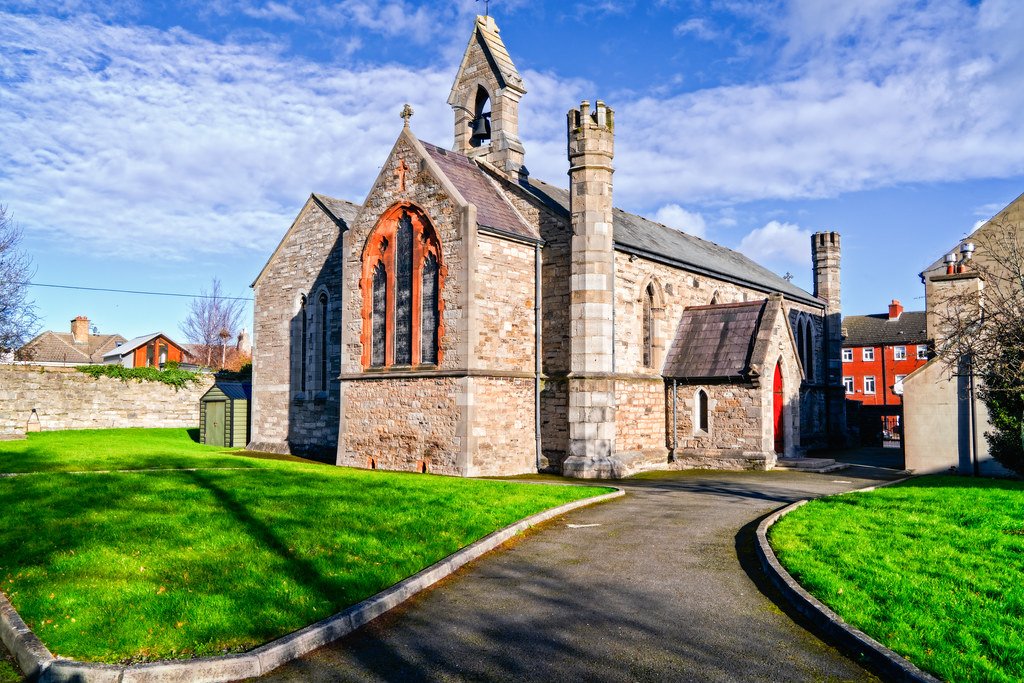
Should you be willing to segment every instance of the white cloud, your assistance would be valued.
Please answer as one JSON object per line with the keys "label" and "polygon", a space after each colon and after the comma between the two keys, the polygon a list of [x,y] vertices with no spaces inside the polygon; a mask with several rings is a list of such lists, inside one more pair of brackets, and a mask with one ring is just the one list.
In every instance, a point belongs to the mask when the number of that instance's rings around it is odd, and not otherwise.
{"label": "white cloud", "polygon": [[695,17],[677,25],[674,29],[674,33],[679,36],[686,35],[693,35],[699,39],[707,41],[713,40],[719,36],[718,32],[704,19]]}
{"label": "white cloud", "polygon": [[656,221],[673,228],[698,237],[706,237],[706,221],[701,214],[688,211],[677,204],[666,204],[658,209],[653,218]]}
{"label": "white cloud", "polygon": [[805,266],[810,265],[810,243],[811,231],[803,229],[792,223],[785,223],[773,220],[762,227],[754,230],[744,237],[738,246],[738,250],[759,263]]}

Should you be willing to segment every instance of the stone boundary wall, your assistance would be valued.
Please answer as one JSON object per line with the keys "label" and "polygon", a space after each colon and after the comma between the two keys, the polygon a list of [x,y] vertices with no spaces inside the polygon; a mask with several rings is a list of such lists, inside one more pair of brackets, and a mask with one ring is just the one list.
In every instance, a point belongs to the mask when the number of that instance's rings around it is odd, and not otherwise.
{"label": "stone boundary wall", "polygon": [[22,437],[35,408],[41,431],[139,427],[193,427],[199,425],[199,398],[214,384],[212,375],[180,389],[158,382],[123,381],[106,377],[93,378],[72,368],[32,366],[0,366],[0,438]]}

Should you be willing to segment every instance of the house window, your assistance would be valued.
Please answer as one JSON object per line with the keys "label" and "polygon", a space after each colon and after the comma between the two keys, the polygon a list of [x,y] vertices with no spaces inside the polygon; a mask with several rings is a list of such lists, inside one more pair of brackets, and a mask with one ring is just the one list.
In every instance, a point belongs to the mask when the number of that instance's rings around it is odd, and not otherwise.
{"label": "house window", "polygon": [[647,368],[653,368],[654,364],[654,285],[652,283],[647,285],[644,295],[643,300],[642,322],[643,366]]}
{"label": "house window", "polygon": [[159,365],[161,368],[165,366],[167,362],[168,354],[168,347],[166,343],[161,343],[159,346]]}
{"label": "house window", "polygon": [[866,376],[864,379],[864,394],[876,394],[876,382],[874,376]]}
{"label": "house window", "polygon": [[846,363],[847,362],[853,362],[853,348],[843,348],[842,351],[842,362]]}
{"label": "house window", "polygon": [[906,360],[907,356],[906,347],[904,346],[894,346],[894,360]]}
{"label": "house window", "polygon": [[326,293],[321,293],[318,299],[318,318],[317,322],[319,333],[319,363],[320,383],[319,390],[323,392],[327,392],[328,386],[328,298]]}
{"label": "house window", "polygon": [[440,341],[443,336],[443,284],[446,270],[441,259],[440,245],[435,230],[426,215],[411,203],[401,203],[386,211],[371,234],[363,253],[362,276],[360,282],[363,298],[362,364],[364,368],[414,367],[440,364]]}
{"label": "house window", "polygon": [[866,347],[862,349],[862,361],[875,361],[875,351],[873,347]]}
{"label": "house window", "polygon": [[149,342],[146,347],[146,367],[151,367],[154,365],[155,349],[155,342]]}
{"label": "house window", "polygon": [[928,349],[927,345],[918,345],[916,348],[916,358],[919,360],[928,360]]}
{"label": "house window", "polygon": [[898,394],[902,394],[903,388],[903,382],[907,375],[902,374],[895,376],[894,385],[894,391]]}
{"label": "house window", "polygon": [[694,424],[696,433],[705,435],[709,433],[709,397],[707,392],[703,389],[699,389],[695,396],[695,407]]}
{"label": "house window", "polygon": [[850,376],[843,376],[843,383],[846,393],[850,394],[854,393],[854,378]]}

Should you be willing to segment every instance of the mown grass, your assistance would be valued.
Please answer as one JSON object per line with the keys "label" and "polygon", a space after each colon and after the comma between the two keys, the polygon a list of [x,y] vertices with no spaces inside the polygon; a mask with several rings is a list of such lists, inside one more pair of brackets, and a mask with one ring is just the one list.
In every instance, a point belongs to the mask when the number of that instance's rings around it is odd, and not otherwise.
{"label": "mown grass", "polygon": [[980,480],[948,476],[931,476],[866,493],[854,493],[813,501],[781,519],[771,530],[770,540],[782,563],[805,588],[853,625],[921,667],[948,681],[1024,681],[1024,508],[1024,481]]}
{"label": "mown grass", "polygon": [[83,660],[121,662],[201,656],[245,650],[332,614],[391,585],[497,529],[546,508],[608,491],[603,488],[550,486],[344,469],[315,464],[249,458],[193,443],[184,430],[114,430],[110,431],[31,435],[28,441],[0,443],[0,468],[24,472],[26,461],[35,462],[42,473],[0,478],[0,504],[8,521],[0,530],[0,583],[23,618],[56,654]]}

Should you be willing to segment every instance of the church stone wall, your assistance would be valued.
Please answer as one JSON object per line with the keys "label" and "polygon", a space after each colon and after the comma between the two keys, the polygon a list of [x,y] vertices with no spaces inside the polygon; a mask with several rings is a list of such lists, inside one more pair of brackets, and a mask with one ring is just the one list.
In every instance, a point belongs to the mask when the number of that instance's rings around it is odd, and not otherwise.
{"label": "church stone wall", "polygon": [[666,394],[664,382],[661,377],[646,379],[619,379],[616,383],[616,405],[617,435],[616,452],[626,452],[640,457],[646,462],[663,465],[667,462],[668,452],[666,445],[667,430],[666,421]]}
{"label": "church stone wall", "polygon": [[345,448],[338,456],[337,464],[358,467],[374,466],[381,469],[419,472],[418,464],[425,463],[427,471],[440,474],[465,475],[461,456],[460,425],[462,414],[458,402],[463,392],[456,378],[420,378],[350,382],[346,384],[343,405],[344,412]]}
{"label": "church stone wall", "polygon": [[478,368],[532,374],[535,370],[535,325],[534,321],[535,277],[535,259],[533,246],[481,234],[477,238],[477,251],[475,259],[477,330],[474,357]]}
{"label": "church stone wall", "polygon": [[[339,421],[339,384],[337,380],[340,357],[341,275],[342,251],[340,227],[311,200],[299,215],[296,223],[268,264],[254,288],[253,384],[252,441],[249,447],[254,450],[318,456],[333,452],[336,447]],[[328,392],[319,392],[313,367],[302,368],[298,339],[301,335],[300,299],[304,293],[310,299],[307,309],[311,324],[315,316],[316,300],[322,290],[328,293]],[[300,374],[307,372],[307,392],[301,392]],[[307,356],[307,366],[314,365],[318,353],[310,351]]]}
{"label": "church stone wall", "polygon": [[473,425],[470,441],[473,465],[468,473],[473,476],[494,476],[536,472],[536,461],[534,385],[533,379],[473,377],[472,384]]}

